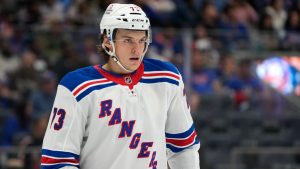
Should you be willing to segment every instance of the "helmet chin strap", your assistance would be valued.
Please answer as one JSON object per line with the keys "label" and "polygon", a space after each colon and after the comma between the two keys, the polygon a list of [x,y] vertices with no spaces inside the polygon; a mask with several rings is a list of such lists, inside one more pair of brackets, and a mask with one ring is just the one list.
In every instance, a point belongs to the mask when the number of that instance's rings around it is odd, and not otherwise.
{"label": "helmet chin strap", "polygon": [[132,71],[127,69],[123,66],[119,60],[120,59],[116,56],[115,51],[114,43],[112,42],[111,42],[113,50],[114,51],[111,51],[107,50],[104,44],[102,44],[102,47],[105,51],[113,60],[114,61],[118,64],[118,66],[122,68],[124,70],[129,73],[134,72]]}
{"label": "helmet chin strap", "polygon": [[[115,61],[118,65],[120,67],[124,70],[129,73],[131,73],[136,70],[131,71],[133,70],[129,70],[122,65],[115,53],[115,47],[113,42],[110,42],[112,46],[113,51],[111,51],[107,50],[107,49],[103,43],[102,46],[102,47],[107,54],[114,60],[112,61]],[[141,58],[142,61],[143,59],[145,54],[148,48],[148,44],[146,44],[146,46]]]}

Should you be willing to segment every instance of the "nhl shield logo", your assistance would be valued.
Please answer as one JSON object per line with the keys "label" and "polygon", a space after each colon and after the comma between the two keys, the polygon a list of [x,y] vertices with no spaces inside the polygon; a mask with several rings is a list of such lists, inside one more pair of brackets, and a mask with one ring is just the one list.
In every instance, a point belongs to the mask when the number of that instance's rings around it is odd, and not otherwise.
{"label": "nhl shield logo", "polygon": [[126,76],[125,79],[125,83],[127,84],[131,84],[132,82],[132,80],[130,76]]}

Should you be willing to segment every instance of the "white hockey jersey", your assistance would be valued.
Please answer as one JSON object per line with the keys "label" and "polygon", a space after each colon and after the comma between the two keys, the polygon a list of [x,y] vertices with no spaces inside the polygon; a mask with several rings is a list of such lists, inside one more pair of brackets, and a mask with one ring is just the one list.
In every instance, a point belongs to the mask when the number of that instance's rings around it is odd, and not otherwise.
{"label": "white hockey jersey", "polygon": [[172,169],[199,169],[199,158],[198,151],[200,144],[196,137],[196,133],[186,100],[182,78],[176,68],[169,63],[151,59],[144,59],[138,70],[129,75],[119,75],[106,71],[99,65],[79,69],[68,74],[59,83],[55,100],[45,136],[42,149],[41,168],[46,169],[69,168],[94,169],[167,169],[167,162]]}

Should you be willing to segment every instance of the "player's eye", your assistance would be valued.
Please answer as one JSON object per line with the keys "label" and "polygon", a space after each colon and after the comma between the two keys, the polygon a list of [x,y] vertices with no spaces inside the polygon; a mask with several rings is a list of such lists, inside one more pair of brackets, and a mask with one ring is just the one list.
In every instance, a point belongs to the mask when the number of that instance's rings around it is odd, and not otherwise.
{"label": "player's eye", "polygon": [[147,39],[142,39],[138,42],[141,44],[143,44],[147,43]]}
{"label": "player's eye", "polygon": [[124,44],[132,44],[133,42],[133,40],[129,38],[124,38],[123,41]]}
{"label": "player's eye", "polygon": [[148,39],[147,38],[143,38],[139,40],[136,40],[132,38],[122,38],[118,40],[115,40],[116,42],[119,41],[125,45],[132,45],[137,43],[137,44],[141,45],[145,45],[148,41]]}

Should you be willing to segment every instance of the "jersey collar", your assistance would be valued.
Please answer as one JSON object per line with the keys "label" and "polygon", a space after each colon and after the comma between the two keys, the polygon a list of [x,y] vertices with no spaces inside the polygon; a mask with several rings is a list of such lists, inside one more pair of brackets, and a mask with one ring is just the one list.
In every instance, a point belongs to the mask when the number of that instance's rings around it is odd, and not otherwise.
{"label": "jersey collar", "polygon": [[95,65],[94,68],[102,75],[109,80],[110,80],[118,84],[125,85],[123,86],[127,86],[131,89],[133,89],[133,86],[137,84],[140,80],[144,72],[144,66],[143,61],[141,64],[135,72],[129,74],[119,75],[121,74],[116,74],[112,72],[106,71],[108,70],[103,69],[101,65]]}

